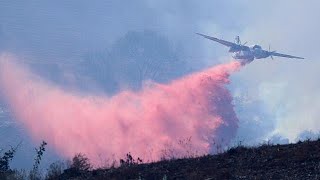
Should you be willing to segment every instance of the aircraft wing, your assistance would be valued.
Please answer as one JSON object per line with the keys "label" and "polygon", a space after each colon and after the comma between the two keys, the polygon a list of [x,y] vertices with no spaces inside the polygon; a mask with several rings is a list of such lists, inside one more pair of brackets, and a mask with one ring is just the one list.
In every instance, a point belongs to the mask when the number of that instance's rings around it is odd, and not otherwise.
{"label": "aircraft wing", "polygon": [[223,40],[213,37],[198,33],[195,33],[203,37],[219,43],[228,47],[237,46],[238,46],[237,44],[227,41]]}
{"label": "aircraft wing", "polygon": [[303,57],[299,57],[290,55],[283,54],[275,52],[271,52],[270,56],[271,54],[273,56],[284,57],[288,58],[301,59],[305,59]]}

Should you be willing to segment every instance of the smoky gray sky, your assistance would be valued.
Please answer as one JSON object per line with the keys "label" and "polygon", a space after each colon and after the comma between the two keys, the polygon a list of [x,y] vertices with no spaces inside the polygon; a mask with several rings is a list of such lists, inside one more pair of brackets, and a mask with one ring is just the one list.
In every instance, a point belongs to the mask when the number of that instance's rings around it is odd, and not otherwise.
{"label": "smoky gray sky", "polygon": [[284,53],[305,57],[304,61],[291,60],[278,58],[257,60],[247,66],[232,76],[232,82],[230,88],[236,98],[242,99],[235,104],[240,120],[239,139],[243,138],[247,141],[267,139],[275,135],[280,135],[292,141],[301,133],[306,130],[319,131],[320,127],[318,118],[320,114],[320,81],[318,80],[320,65],[318,54],[320,47],[320,38],[318,34],[320,27],[320,1],[315,0],[303,1],[298,0],[266,1],[232,0],[228,1],[218,0],[204,0],[200,2],[196,0],[184,1],[180,0],[174,1],[164,0],[160,1],[146,0],[136,1],[96,0],[86,1],[82,0],[56,1],[35,0],[23,1],[1,0],[0,5],[0,45],[1,51],[9,51],[23,58],[31,59],[40,63],[53,62],[62,63],[70,61],[81,61],[84,55],[91,52],[102,51],[109,48],[120,38],[130,31],[138,31],[151,30],[160,34],[166,38],[178,56],[187,61],[190,66],[204,67],[231,60],[226,48],[197,36],[193,33],[199,32],[232,41],[236,35],[240,35],[242,41],[251,44],[258,44],[267,49],[270,44],[272,50]]}
{"label": "smoky gray sky", "polygon": [[[147,0],[141,1],[105,1],[101,0],[85,1],[48,1],[33,0],[29,1],[0,1],[0,14],[2,46],[8,49],[22,53],[26,55],[46,57],[50,60],[56,58],[79,58],[84,52],[108,47],[113,41],[122,36],[128,31],[135,30],[141,31],[147,29],[156,31],[168,37],[172,43],[191,49],[195,50],[194,42],[197,41],[198,45],[204,42],[194,35],[195,32],[200,31],[213,33],[225,37],[234,37],[227,35],[230,33],[221,33],[225,28],[232,32],[239,32],[242,28],[244,22],[242,19],[250,19],[249,13],[244,13],[245,6],[237,1],[231,1],[227,3],[222,1],[203,1],[201,4],[196,1],[178,1],[174,2],[168,1],[151,1]],[[200,47],[197,51],[201,51]]]}

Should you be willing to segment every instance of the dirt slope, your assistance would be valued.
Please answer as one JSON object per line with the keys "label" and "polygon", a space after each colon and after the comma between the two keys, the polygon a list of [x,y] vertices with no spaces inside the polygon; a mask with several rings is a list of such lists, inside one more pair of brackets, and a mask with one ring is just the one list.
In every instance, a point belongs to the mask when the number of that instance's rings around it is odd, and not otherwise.
{"label": "dirt slope", "polygon": [[212,155],[196,158],[173,160],[147,164],[142,164],[138,165],[132,164],[118,168],[93,170],[88,172],[76,172],[69,169],[60,177],[63,179],[70,179],[74,178],[79,179],[160,179],[320,179],[320,140],[315,141],[310,141],[300,142],[296,144],[282,145],[265,145],[254,148],[241,147],[233,148],[226,152],[218,155]]}

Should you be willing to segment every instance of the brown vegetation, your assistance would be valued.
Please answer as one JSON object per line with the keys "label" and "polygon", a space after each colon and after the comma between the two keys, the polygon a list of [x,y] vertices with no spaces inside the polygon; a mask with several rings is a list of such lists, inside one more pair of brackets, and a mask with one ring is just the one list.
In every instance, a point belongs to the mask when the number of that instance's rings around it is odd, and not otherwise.
{"label": "brown vegetation", "polygon": [[297,144],[281,145],[272,145],[268,144],[257,147],[250,147],[238,146],[218,155],[207,155],[202,157],[170,160],[146,164],[132,164],[129,166],[122,166],[118,168],[100,169],[89,171],[84,175],[75,177],[66,172],[59,177],[62,179],[74,178],[81,179],[166,179],[320,179],[320,140],[312,141],[298,142]]}
{"label": "brown vegetation", "polygon": [[[164,160],[159,162],[143,164],[141,158],[134,158],[129,152],[124,159],[120,159],[118,168],[114,167],[93,169],[87,157],[82,154],[78,154],[68,163],[57,162],[52,164],[49,168],[45,177],[37,176],[33,177],[24,171],[11,170],[7,162],[0,161],[0,165],[4,164],[5,169],[0,172],[1,179],[96,179],[205,179],[209,180],[214,179],[320,179],[320,140],[314,141],[307,140],[307,141],[294,144],[282,145],[274,145],[266,144],[259,147],[245,147],[241,145],[237,147],[232,148],[225,152],[217,155],[209,155],[189,158]],[[13,158],[12,149],[3,155],[2,160]]]}

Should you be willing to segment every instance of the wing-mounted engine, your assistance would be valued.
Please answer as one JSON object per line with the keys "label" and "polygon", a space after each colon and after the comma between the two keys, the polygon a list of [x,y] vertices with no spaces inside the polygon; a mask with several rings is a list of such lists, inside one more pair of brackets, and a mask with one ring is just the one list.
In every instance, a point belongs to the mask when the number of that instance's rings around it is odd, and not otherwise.
{"label": "wing-mounted engine", "polygon": [[254,49],[262,49],[262,47],[258,45],[255,45],[251,48]]}
{"label": "wing-mounted engine", "polygon": [[259,45],[255,45],[253,46],[252,47],[253,53],[255,58],[258,59],[266,58],[266,57],[270,56],[269,51],[267,51],[263,50],[261,46]]}
{"label": "wing-mounted engine", "polygon": [[250,50],[248,46],[246,46],[244,45],[248,42],[246,42],[243,44],[242,44],[239,36],[236,36],[235,39],[235,43],[230,47],[229,52],[235,52],[244,51],[248,51]]}

